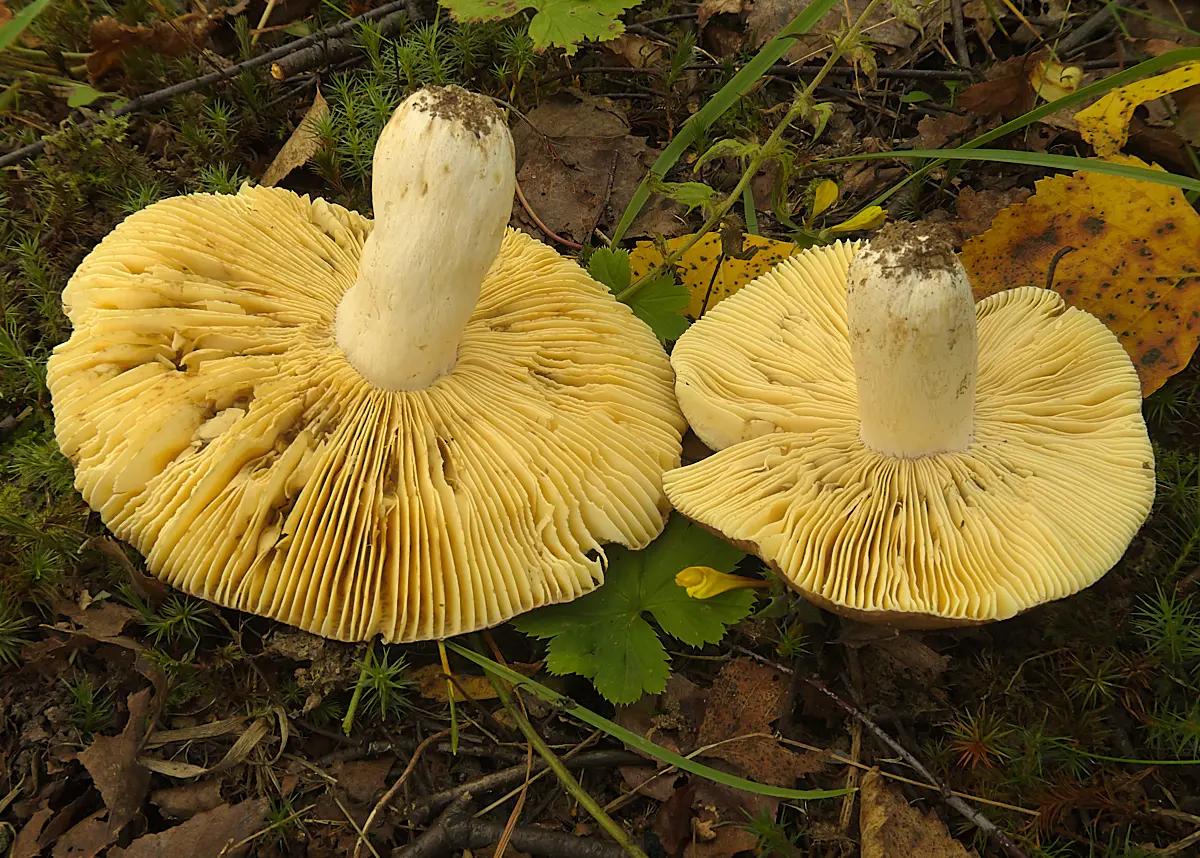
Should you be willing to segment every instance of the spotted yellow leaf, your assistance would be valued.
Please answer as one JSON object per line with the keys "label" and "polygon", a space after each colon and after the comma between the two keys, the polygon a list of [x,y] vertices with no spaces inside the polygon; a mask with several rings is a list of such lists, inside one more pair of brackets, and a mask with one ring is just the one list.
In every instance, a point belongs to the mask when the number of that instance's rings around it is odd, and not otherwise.
{"label": "spotted yellow leaf", "polygon": [[[720,232],[710,232],[702,237],[681,259],[676,266],[681,283],[692,295],[685,312],[693,318],[698,318],[707,309],[712,307],[781,261],[797,251],[796,245],[749,234],[743,236],[740,256],[749,256],[744,259],[724,254]],[[634,281],[662,262],[663,256],[651,241],[642,241],[629,253]],[[685,245],[692,236],[685,235],[665,241],[667,251],[671,252]]]}
{"label": "spotted yellow leaf", "polygon": [[[1200,337],[1200,218],[1178,188],[1115,176],[1083,171],[1039,180],[1032,198],[999,212],[986,232],[964,243],[961,258],[970,274],[976,299],[1016,286],[1045,286],[1052,273],[1052,288],[1070,304],[1099,317],[1118,337],[1133,359],[1146,396],[1189,363]],[[1147,167],[1135,157],[1115,156],[1118,162]]]}
{"label": "spotted yellow leaf", "polygon": [[1129,124],[1134,111],[1140,104],[1200,83],[1200,61],[1194,61],[1176,67],[1153,77],[1110,91],[1093,104],[1074,115],[1082,137],[1092,145],[1100,158],[1108,158],[1121,150],[1128,138]]}

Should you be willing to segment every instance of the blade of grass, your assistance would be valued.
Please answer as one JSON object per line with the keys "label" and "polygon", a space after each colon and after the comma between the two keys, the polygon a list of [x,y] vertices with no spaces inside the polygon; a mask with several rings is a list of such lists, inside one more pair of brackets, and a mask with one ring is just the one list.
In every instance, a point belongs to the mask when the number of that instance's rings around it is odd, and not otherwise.
{"label": "blade of grass", "polygon": [[731,107],[791,49],[794,38],[808,32],[835,4],[838,0],[814,0],[772,39],[686,122],[651,167],[647,175],[638,186],[610,240],[615,247],[628,230],[650,197],[652,183],[662,180],[687,149],[722,115]]}
{"label": "blade of grass", "polygon": [[0,52],[12,44],[21,34],[50,4],[50,0],[37,0],[16,13],[7,23],[0,27]]}
{"label": "blade of grass", "polygon": [[[961,145],[954,152],[977,149],[996,139],[1020,129],[1045,116],[1100,95],[1176,64],[1200,59],[1200,48],[1186,48],[1170,51],[1107,77],[1053,102],[1046,103],[1014,119],[984,133]],[[921,179],[940,164],[949,158],[942,157],[916,171],[898,182],[862,208],[881,206],[892,196],[912,181]]]}
{"label": "blade of grass", "polygon": [[727,774],[670,751],[620,726],[563,695],[488,658],[451,641],[446,641],[446,647],[489,672],[529,691],[549,704],[561,707],[571,716],[592,726],[633,748],[661,761],[723,785],[757,794],[787,799],[808,800],[838,797],[847,794],[848,790],[798,790],[766,785]]}
{"label": "blade of grass", "polygon": [[1049,169],[1094,172],[1193,190],[1200,190],[1200,180],[1164,171],[1094,159],[1030,152],[994,149],[948,149],[944,150],[897,150],[889,152],[869,153],[823,159],[812,162],[812,166],[832,163],[862,160],[897,159],[936,159],[940,161],[967,160],[1000,162],[1043,167]]}

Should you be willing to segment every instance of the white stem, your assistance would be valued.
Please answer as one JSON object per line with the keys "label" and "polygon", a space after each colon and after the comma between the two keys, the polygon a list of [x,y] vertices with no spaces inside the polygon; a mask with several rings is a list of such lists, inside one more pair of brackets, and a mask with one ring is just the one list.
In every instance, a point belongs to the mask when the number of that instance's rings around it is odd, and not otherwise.
{"label": "white stem", "polygon": [[455,366],[459,340],[477,302],[482,282],[497,255],[510,216],[515,183],[515,159],[512,139],[502,113],[486,98],[454,86],[424,88],[407,99],[391,117],[375,148],[372,186],[375,223],[363,249],[357,280],[342,298],[335,320],[335,339],[353,366],[373,385],[392,390],[415,390],[427,387]]}
{"label": "white stem", "polygon": [[896,224],[882,232],[852,260],[848,273],[848,325],[857,385],[861,439],[866,446],[889,457],[910,458],[965,449],[972,442],[977,365],[976,313],[967,273],[948,244],[921,232],[912,224]]}

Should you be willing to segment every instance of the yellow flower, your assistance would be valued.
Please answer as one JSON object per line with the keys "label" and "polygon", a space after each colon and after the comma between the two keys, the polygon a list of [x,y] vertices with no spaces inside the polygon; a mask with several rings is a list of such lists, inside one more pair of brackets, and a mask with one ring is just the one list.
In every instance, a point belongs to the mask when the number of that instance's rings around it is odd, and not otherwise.
{"label": "yellow flower", "polygon": [[688,596],[697,599],[706,599],[734,589],[768,587],[770,582],[721,572],[710,567],[700,566],[691,566],[680,571],[675,577],[675,584],[685,588]]}

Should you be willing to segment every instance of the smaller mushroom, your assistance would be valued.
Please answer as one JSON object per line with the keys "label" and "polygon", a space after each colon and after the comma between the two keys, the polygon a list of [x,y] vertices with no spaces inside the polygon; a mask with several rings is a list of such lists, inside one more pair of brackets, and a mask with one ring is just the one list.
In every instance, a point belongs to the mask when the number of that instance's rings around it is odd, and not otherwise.
{"label": "smaller mushroom", "polygon": [[663,477],[668,497],[682,513],[756,553],[806,597],[823,607],[858,620],[911,628],[965,625],[1003,619],[1090,586],[1116,564],[1150,511],[1155,491],[1153,456],[1141,410],[1140,386],[1132,362],[1115,336],[1100,321],[1045,289],[1022,286],[973,303],[967,274],[948,245],[908,223],[885,228],[871,244],[841,242],[788,259],[710,311],[679,339],[672,354],[679,403],[697,436],[718,453]]}

